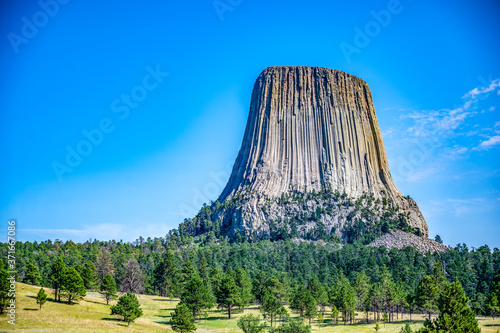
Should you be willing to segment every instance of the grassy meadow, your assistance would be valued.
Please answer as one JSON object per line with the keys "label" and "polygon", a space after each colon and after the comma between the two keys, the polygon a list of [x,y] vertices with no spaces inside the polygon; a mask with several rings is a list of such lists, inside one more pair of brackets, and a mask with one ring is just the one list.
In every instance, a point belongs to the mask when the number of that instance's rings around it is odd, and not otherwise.
{"label": "grassy meadow", "polygon": [[[18,332],[117,332],[172,332],[169,322],[171,314],[179,300],[147,295],[138,295],[144,314],[128,327],[118,316],[111,316],[109,308],[105,301],[98,293],[89,291],[85,299],[76,304],[70,305],[54,302],[52,290],[46,289],[49,296],[41,312],[37,303],[35,297],[40,287],[17,283],[17,306],[16,323],[15,327],[7,323],[8,318],[5,313],[0,316],[0,332],[6,332],[14,330]],[[210,332],[241,332],[236,325],[237,319],[243,314],[235,313],[229,321],[226,313],[215,310],[208,313],[208,317],[196,323],[197,333]],[[338,325],[334,326],[327,313],[322,327],[318,328],[317,322],[313,321],[313,332],[335,333],[352,332],[375,332],[373,323],[368,324]],[[487,317],[480,317],[479,322],[483,332],[497,332],[500,328],[500,319],[493,320]],[[380,332],[399,332],[401,328],[409,318],[405,315],[404,319],[400,319],[390,324],[379,323],[381,328]],[[413,329],[422,326],[423,316],[413,316]],[[245,309],[245,313],[251,313],[260,314],[257,305]],[[115,304],[116,300],[109,303]]]}

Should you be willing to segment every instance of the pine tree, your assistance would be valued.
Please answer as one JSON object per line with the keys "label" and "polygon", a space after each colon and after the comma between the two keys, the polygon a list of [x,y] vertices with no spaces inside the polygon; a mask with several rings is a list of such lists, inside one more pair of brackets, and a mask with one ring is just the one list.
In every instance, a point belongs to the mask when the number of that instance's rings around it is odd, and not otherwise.
{"label": "pine tree", "polygon": [[41,277],[39,272],[38,267],[31,263],[29,263],[27,267],[27,271],[23,281],[26,283],[33,285],[39,285],[40,283]]}
{"label": "pine tree", "polygon": [[100,293],[105,297],[107,304],[108,306],[109,304],[110,299],[118,297],[117,296],[117,292],[116,283],[113,277],[108,273],[104,278],[102,283],[99,289],[99,293]]}
{"label": "pine tree", "polygon": [[170,296],[172,297],[178,293],[178,285],[179,279],[178,274],[178,270],[175,263],[173,251],[169,249],[164,255],[162,259],[159,264],[155,268],[153,274],[154,285],[159,289],[160,296]]}
{"label": "pine tree", "polygon": [[328,295],[325,289],[321,283],[320,283],[318,278],[316,276],[312,278],[309,281],[307,288],[314,298],[316,302],[317,305],[321,307],[322,311],[323,313],[324,311],[324,307],[327,305],[328,301]]}
{"label": "pine tree", "polygon": [[267,327],[266,323],[261,323],[259,317],[252,314],[248,314],[243,316],[238,320],[237,325],[244,333],[259,333],[264,332],[264,331]]}
{"label": "pine tree", "polygon": [[305,306],[304,317],[309,319],[309,325],[311,325],[311,319],[315,317],[316,317],[317,313],[316,308],[316,302],[314,298],[308,290],[307,292]]}
{"label": "pine tree", "polygon": [[209,283],[210,277],[209,273],[209,269],[207,259],[205,255],[202,255],[199,261],[198,268],[200,275],[200,276],[205,283]]}
{"label": "pine tree", "polygon": [[317,316],[318,326],[319,330],[321,328],[321,324],[323,323],[325,319],[322,313],[319,313]]}
{"label": "pine tree", "polygon": [[272,333],[310,333],[311,331],[311,326],[304,324],[303,320],[299,318],[295,318],[297,319],[290,319],[284,324],[277,328],[273,329],[272,329],[268,332]]}
{"label": "pine tree", "polygon": [[286,310],[283,305],[273,294],[266,290],[262,302],[260,309],[264,316],[270,318],[271,326],[273,328],[273,323],[279,316],[283,316],[286,314]]}
{"label": "pine tree", "polygon": [[237,285],[240,291],[240,296],[241,302],[240,306],[243,307],[249,305],[253,297],[252,292],[252,282],[247,272],[243,268],[239,267],[234,272],[234,278]]}
{"label": "pine tree", "polygon": [[338,318],[339,312],[335,305],[332,305],[331,313],[331,317],[334,325],[337,325],[338,322]]}
{"label": "pine tree", "polygon": [[406,323],[404,327],[401,328],[400,333],[413,333],[413,329],[412,331],[411,327],[409,323]]}
{"label": "pine tree", "polygon": [[55,295],[55,299],[60,302],[60,296],[59,292],[63,281],[66,269],[66,267],[61,257],[59,257],[54,263],[51,268],[50,278],[51,280]]}
{"label": "pine tree", "polygon": [[44,289],[42,288],[41,288],[38,293],[36,298],[37,302],[40,306],[40,310],[42,310],[42,307],[45,303],[47,299],[47,295]]}
{"label": "pine tree", "polygon": [[436,312],[437,308],[437,298],[439,294],[439,290],[435,280],[432,276],[427,275],[422,278],[416,290],[416,302],[418,307],[426,311],[428,315],[428,320],[430,320],[432,313]]}
{"label": "pine tree", "polygon": [[143,315],[143,313],[140,307],[140,304],[135,294],[128,292],[121,296],[118,301],[117,305],[111,307],[111,315],[118,315],[122,316],[124,321],[127,322],[128,326],[137,318]]}
{"label": "pine tree", "polygon": [[181,297],[181,304],[185,304],[189,308],[193,315],[195,321],[201,311],[212,308],[215,300],[209,285],[206,284],[197,273],[192,271],[193,276],[188,280]]}
{"label": "pine tree", "polygon": [[196,329],[194,322],[193,314],[191,312],[185,304],[178,304],[175,310],[172,314],[171,323],[172,330],[181,333],[189,333],[195,331]]}
{"label": "pine tree", "polygon": [[306,288],[302,285],[300,285],[295,292],[292,297],[290,305],[290,309],[294,311],[299,313],[300,317],[304,317],[304,314],[307,307],[307,300],[308,292]]}
{"label": "pine tree", "polygon": [[358,301],[358,308],[362,309],[364,304],[362,304],[367,297],[370,289],[370,279],[366,274],[364,270],[359,274],[356,277],[353,283],[353,288],[355,289]]}
{"label": "pine tree", "polygon": [[436,235],[435,237],[435,241],[441,244],[443,244],[443,243],[442,239],[440,235]]}
{"label": "pine tree", "polygon": [[489,313],[493,318],[494,319],[499,313],[500,315],[500,272],[498,272],[498,273],[491,283],[490,291],[490,295],[488,299],[486,307],[487,307]]}
{"label": "pine tree", "polygon": [[229,319],[231,319],[231,312],[232,308],[240,305],[242,301],[241,298],[241,294],[230,272],[226,272],[228,273],[224,274],[216,293],[217,302],[219,308],[227,310]]}
{"label": "pine tree", "polygon": [[438,301],[439,316],[434,320],[432,322],[428,320],[424,323],[424,332],[439,332],[462,333],[480,333],[481,331],[478,325],[478,322],[475,317],[475,314],[468,305],[468,298],[466,297],[461,284],[457,279],[452,283],[446,283],[443,288],[443,291],[440,295]]}
{"label": "pine tree", "polygon": [[186,259],[181,271],[181,280],[183,285],[185,285],[190,279],[194,274],[198,274],[197,270],[196,269],[188,257]]}
{"label": "pine tree", "polygon": [[71,304],[73,300],[77,301],[85,296],[86,292],[83,280],[75,269],[71,267],[65,270],[64,276],[61,287],[60,294],[63,298],[67,298],[69,304]]}
{"label": "pine tree", "polygon": [[84,265],[81,274],[81,276],[84,282],[85,288],[91,290],[89,289],[94,289],[96,283],[98,278],[97,277],[96,268],[93,262],[89,260],[87,260]]}
{"label": "pine tree", "polygon": [[8,279],[9,275],[7,271],[4,267],[4,263],[2,259],[0,257],[0,314],[2,314],[7,306],[8,304],[8,300],[10,299],[9,294],[10,286],[10,282]]}
{"label": "pine tree", "polygon": [[494,293],[492,293],[488,300],[487,306],[489,314],[491,315],[493,320],[495,319],[495,317],[499,312],[500,314],[500,307],[498,298],[496,294]]}
{"label": "pine tree", "polygon": [[344,325],[348,319],[352,322],[354,315],[355,309],[357,302],[356,292],[354,288],[350,284],[348,279],[341,273],[338,278],[336,283],[337,289],[332,296],[333,296],[332,302],[343,315]]}

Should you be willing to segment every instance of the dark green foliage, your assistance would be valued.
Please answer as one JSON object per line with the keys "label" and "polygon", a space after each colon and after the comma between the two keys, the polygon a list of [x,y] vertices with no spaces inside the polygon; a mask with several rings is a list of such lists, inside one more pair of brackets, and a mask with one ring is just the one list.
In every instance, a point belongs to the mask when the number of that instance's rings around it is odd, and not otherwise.
{"label": "dark green foliage", "polygon": [[67,299],[68,304],[72,304],[72,301],[77,301],[85,296],[86,292],[83,280],[78,273],[74,268],[70,267],[65,270],[64,275],[61,286],[60,292],[60,296]]}
{"label": "dark green foliage", "polygon": [[196,329],[194,322],[193,314],[191,312],[185,304],[178,304],[175,310],[172,314],[171,324],[172,330],[181,333],[189,333],[195,331]]}
{"label": "dark green foliage", "polygon": [[475,315],[468,305],[468,300],[459,281],[456,280],[452,283],[445,283],[442,292],[439,297],[438,303],[439,315],[435,320],[431,321],[427,320],[424,324],[425,329],[424,332],[439,332],[462,333],[477,333],[481,332],[478,325]]}
{"label": "dark green foliage", "polygon": [[241,300],[240,307],[244,307],[249,305],[253,298],[252,291],[252,282],[250,276],[243,268],[239,267],[234,271],[234,279],[240,291],[240,298]]}
{"label": "dark green foliage", "polygon": [[118,301],[117,305],[111,307],[111,315],[118,315],[122,316],[124,321],[127,322],[128,326],[137,318],[143,315],[143,313],[140,307],[140,303],[135,295],[129,292],[121,296]]}
{"label": "dark green foliage", "polygon": [[311,331],[311,326],[305,325],[302,319],[298,318],[299,319],[289,319],[286,323],[279,327],[270,330],[269,332],[272,333],[310,333]]}
{"label": "dark green foliage", "polygon": [[330,303],[334,304],[338,311],[342,313],[344,324],[349,320],[352,323],[354,316],[355,309],[357,302],[356,290],[352,287],[348,279],[344,275],[342,271],[341,271],[336,280],[330,292]]}
{"label": "dark green foliage", "polygon": [[435,237],[435,241],[439,243],[443,244],[443,243],[442,239],[440,235],[436,235]]}
{"label": "dark green foliage", "polygon": [[27,271],[23,281],[28,284],[35,285],[40,285],[41,276],[38,270],[38,267],[31,263],[29,263],[27,267]]}
{"label": "dark green foliage", "polygon": [[[257,300],[259,305],[266,289],[284,304],[290,304],[291,296],[299,284],[307,285],[314,276],[328,291],[335,286],[341,270],[354,289],[358,299],[355,312],[387,312],[391,319],[408,304],[412,306],[406,310],[411,313],[419,310],[415,304],[415,291],[423,276],[434,276],[434,268],[440,263],[446,268],[444,278],[448,281],[459,279],[474,311],[482,314],[499,315],[491,312],[489,306],[493,294],[495,276],[500,270],[500,250],[483,246],[477,249],[469,249],[463,243],[444,253],[423,255],[412,248],[397,249],[373,248],[355,244],[347,244],[340,248],[333,243],[296,242],[291,240],[271,242],[267,240],[256,243],[230,243],[228,239],[213,239],[209,241],[202,236],[194,238],[173,230],[166,238],[144,239],[131,243],[116,241],[103,242],[95,240],[90,242],[79,243],[56,241],[16,242],[16,267],[21,277],[26,275],[28,264],[36,265],[39,269],[42,288],[53,287],[58,293],[55,299],[59,299],[59,285],[64,268],[81,266],[83,275],[87,261],[97,264],[105,251],[108,267],[112,266],[117,276],[123,276],[127,259],[136,258],[145,277],[144,284],[146,294],[169,296],[181,296],[180,272],[187,258],[195,267],[199,265],[203,282],[210,283],[215,293],[224,274],[231,269],[235,281],[237,269],[242,268],[251,277],[254,296],[250,302]],[[363,299],[357,296],[365,293],[357,285],[357,278],[364,270],[370,285],[368,292],[370,296]],[[382,291],[380,282],[384,264],[394,283],[385,284],[392,287]],[[0,243],[0,249],[4,259],[8,253],[8,243]],[[157,269],[164,258],[167,269]],[[213,222],[211,232],[222,225]],[[402,303],[400,294],[408,294]],[[236,308],[244,306],[245,302],[239,302]],[[157,275],[166,278],[157,282]]]}
{"label": "dark green foliage", "polygon": [[234,280],[232,271],[229,271],[225,274],[224,274],[220,282],[217,286],[216,293],[216,297],[217,303],[219,308],[227,310],[228,314],[228,318],[231,319],[231,311],[234,307],[238,307],[242,304],[241,293],[237,285]]}
{"label": "dark green foliage", "polygon": [[105,298],[108,306],[109,304],[109,300],[117,297],[117,290],[115,281],[113,277],[108,272],[104,278],[102,283],[99,289],[99,293],[101,293]]}
{"label": "dark green foliage", "polygon": [[44,289],[42,288],[41,288],[38,293],[36,297],[37,304],[39,304],[40,308],[40,310],[42,310],[42,306],[46,303],[47,297],[47,295]]}
{"label": "dark green foliage", "polygon": [[10,286],[9,275],[7,271],[4,267],[4,263],[2,259],[0,259],[0,314],[2,314],[7,306],[9,301],[10,301],[9,292]]}
{"label": "dark green foliage", "polygon": [[173,250],[167,250],[157,266],[155,268],[153,272],[153,281],[154,286],[158,289],[160,296],[169,296],[173,297],[174,295],[178,294],[179,284],[179,273],[175,262]]}
{"label": "dark green foliage", "polygon": [[262,304],[260,308],[261,312],[263,313],[265,318],[270,318],[271,327],[273,327],[273,321],[275,322],[278,317],[282,317],[286,315],[286,310],[281,302],[270,292],[266,290],[262,300]]}
{"label": "dark green foliage", "polygon": [[316,306],[316,301],[310,292],[308,292],[306,298],[305,302],[305,306],[304,317],[309,319],[309,326],[311,323],[311,319],[315,317],[316,317],[317,313]]}
{"label": "dark green foliage", "polygon": [[412,331],[411,327],[409,323],[406,323],[404,327],[401,328],[400,333],[413,333],[413,329]]}
{"label": "dark green foliage", "polygon": [[193,272],[185,287],[181,297],[181,304],[185,304],[189,309],[193,315],[195,321],[201,311],[210,309],[214,306],[215,299],[212,293],[211,287],[202,281],[201,277],[197,273]]}
{"label": "dark green foliage", "polygon": [[299,285],[297,289],[292,296],[290,304],[290,309],[291,309],[296,312],[299,313],[300,317],[304,317],[305,312],[308,306],[307,302],[310,301],[309,295],[310,296],[311,296],[309,291],[302,285]]}
{"label": "dark green foliage", "polygon": [[316,276],[314,276],[314,277],[310,279],[307,288],[315,300],[316,305],[320,306],[322,309],[322,312],[328,303],[328,295],[325,289]]}
{"label": "dark green foliage", "polygon": [[238,320],[237,325],[244,333],[259,333],[264,332],[267,327],[266,323],[261,323],[259,317],[252,314],[248,314],[243,316]]}
{"label": "dark green foliage", "polygon": [[50,275],[51,284],[54,290],[55,294],[55,299],[60,302],[60,297],[59,293],[64,277],[64,273],[66,269],[66,267],[61,257],[59,257],[53,264],[51,268]]}
{"label": "dark green foliage", "polygon": [[432,313],[436,312],[437,308],[437,299],[439,290],[432,276],[424,276],[418,286],[416,292],[417,306],[423,310],[427,313],[430,319]]}
{"label": "dark green foliage", "polygon": [[96,268],[93,262],[89,260],[87,260],[84,265],[80,274],[84,282],[85,288],[88,289],[93,289],[96,285],[98,279],[96,271]]}

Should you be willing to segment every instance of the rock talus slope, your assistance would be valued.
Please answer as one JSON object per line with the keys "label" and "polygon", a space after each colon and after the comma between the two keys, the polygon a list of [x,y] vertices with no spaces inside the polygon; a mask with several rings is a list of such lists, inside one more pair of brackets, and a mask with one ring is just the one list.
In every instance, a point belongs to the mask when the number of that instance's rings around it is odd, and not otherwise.
{"label": "rock talus slope", "polygon": [[[390,174],[386,154],[373,103],[370,89],[364,80],[341,71],[316,67],[269,67],[260,74],[254,86],[248,119],[243,141],[229,180],[220,197],[219,202],[245,197],[245,203],[215,215],[233,230],[238,229],[247,235],[251,230],[263,235],[267,232],[269,219],[280,216],[280,209],[274,205],[270,212],[266,209],[271,201],[293,191],[308,192],[319,192],[324,187],[344,194],[355,199],[367,193],[375,198],[388,198],[407,215],[408,226],[428,237],[427,225],[415,201],[402,195],[396,187]],[[330,219],[330,225],[340,224],[339,219]]]}

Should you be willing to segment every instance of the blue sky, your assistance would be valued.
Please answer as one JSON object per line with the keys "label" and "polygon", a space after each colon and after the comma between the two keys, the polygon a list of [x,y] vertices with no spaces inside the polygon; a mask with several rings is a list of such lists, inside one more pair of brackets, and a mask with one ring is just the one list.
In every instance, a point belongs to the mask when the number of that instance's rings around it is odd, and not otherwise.
{"label": "blue sky", "polygon": [[162,237],[186,217],[193,217],[203,202],[216,199],[228,177],[243,135],[253,83],[264,67],[280,65],[307,65],[339,69],[363,78],[370,85],[392,172],[399,190],[415,198],[428,222],[431,237],[439,233],[447,244],[466,243],[470,246],[500,247],[500,124],[499,3],[494,1],[432,1],[428,0],[374,1],[271,1],[249,0],[158,1],[109,3],[73,0],[11,1],[2,2],[0,70],[1,149],[3,158],[0,168],[0,220],[7,226],[8,219],[17,219],[19,240],[71,239],[82,242],[90,238],[133,240],[139,236]]}

